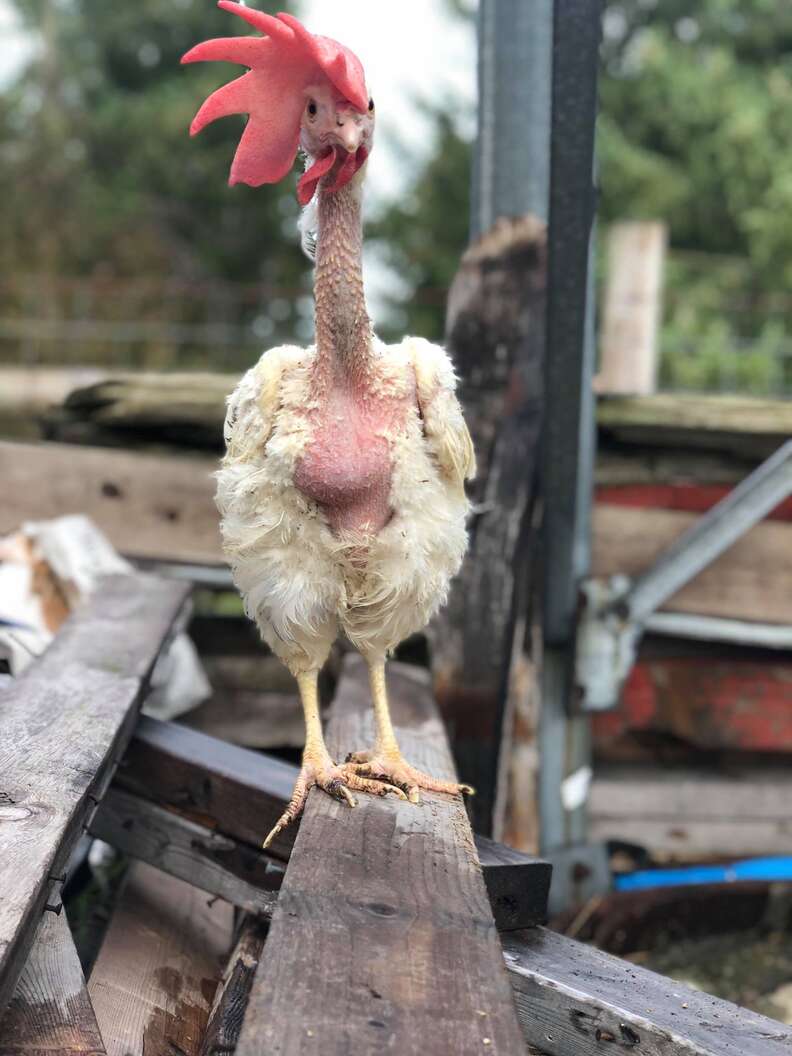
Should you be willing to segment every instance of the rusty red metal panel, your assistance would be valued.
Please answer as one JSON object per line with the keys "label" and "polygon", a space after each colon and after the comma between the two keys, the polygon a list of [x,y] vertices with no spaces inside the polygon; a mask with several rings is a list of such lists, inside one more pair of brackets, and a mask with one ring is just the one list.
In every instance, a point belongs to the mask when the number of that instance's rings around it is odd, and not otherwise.
{"label": "rusty red metal panel", "polygon": [[792,751],[792,659],[764,660],[708,656],[641,659],[635,666],[626,684],[619,709],[595,716],[593,720],[595,746],[603,749],[627,733],[642,731],[671,734],[696,747],[708,749],[735,749],[751,751]]}
{"label": "rusty red metal panel", "polygon": [[[673,483],[669,484],[643,484],[604,486],[596,489],[596,502],[634,507],[672,509],[689,512],[705,512],[732,490],[726,485],[716,485]],[[792,496],[782,503],[769,515],[769,519],[792,521]]]}

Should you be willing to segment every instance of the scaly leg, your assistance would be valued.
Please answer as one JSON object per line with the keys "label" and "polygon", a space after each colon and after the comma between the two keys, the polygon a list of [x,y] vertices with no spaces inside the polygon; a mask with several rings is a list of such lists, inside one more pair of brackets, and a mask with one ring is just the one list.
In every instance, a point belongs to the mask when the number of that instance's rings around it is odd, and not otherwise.
{"label": "scaly leg", "polygon": [[347,781],[349,776],[364,777],[380,782],[386,782],[407,792],[409,800],[414,803],[420,803],[420,789],[451,794],[473,794],[473,789],[468,785],[434,778],[416,769],[404,760],[397,742],[390,717],[386,689],[384,660],[369,661],[369,675],[374,708],[376,734],[374,748],[369,751],[351,753],[342,769]]}
{"label": "scaly leg", "polygon": [[331,795],[352,807],[356,806],[356,801],[350,790],[363,791],[382,796],[391,793],[403,799],[407,798],[404,792],[394,785],[345,771],[334,763],[327,750],[322,731],[317,690],[318,670],[296,676],[305,717],[306,737],[301,769],[290,801],[286,809],[263,843],[263,848],[267,848],[272,841],[286,826],[300,815],[304,807],[308,793],[315,784]]}

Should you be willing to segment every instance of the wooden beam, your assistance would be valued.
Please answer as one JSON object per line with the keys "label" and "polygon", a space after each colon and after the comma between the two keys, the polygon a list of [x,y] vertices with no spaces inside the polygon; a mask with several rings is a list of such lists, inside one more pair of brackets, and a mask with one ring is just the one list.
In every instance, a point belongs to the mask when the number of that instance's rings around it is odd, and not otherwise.
{"label": "wooden beam", "polygon": [[226,398],[236,387],[240,375],[203,372],[137,372],[108,377],[69,393],[58,413],[48,415],[47,427],[59,439],[84,443],[115,443],[166,442],[222,450]]}
{"label": "wooden beam", "polygon": [[546,291],[546,228],[538,218],[528,215],[499,221],[466,251],[449,294],[447,329],[449,347],[462,380],[461,397],[477,453],[478,471],[470,493],[479,510],[470,525],[470,550],[451,590],[448,606],[430,628],[435,693],[451,739],[455,760],[463,779],[478,789],[471,807],[475,830],[499,839],[504,816],[506,779],[510,761],[513,699],[511,694],[513,662],[522,647],[521,623],[526,610],[530,567],[526,534],[532,506],[542,404],[542,372]]}
{"label": "wooden beam", "polygon": [[597,766],[589,797],[590,839],[595,840],[622,839],[647,847],[655,857],[668,860],[693,861],[714,857],[792,853],[792,834],[789,829],[789,803],[792,799],[792,774],[783,766],[739,767],[731,766],[727,772],[688,766],[661,767],[642,764],[601,764]]}
{"label": "wooden beam", "polygon": [[[114,787],[166,807],[198,825],[236,843],[236,851],[226,850],[221,857],[224,867],[258,885],[256,857],[263,835],[282,813],[299,772],[296,766],[222,742],[174,723],[167,723],[143,716],[122,763]],[[474,837],[498,929],[506,930],[531,926],[546,920],[550,863],[478,836]],[[271,849],[276,858],[288,859],[298,830],[294,825],[282,833]],[[158,814],[157,826],[176,824]],[[132,840],[128,831],[117,833],[118,840]],[[168,870],[164,857],[155,863]],[[193,849],[197,856],[213,852]],[[184,845],[187,836],[181,836],[178,844]]]}
{"label": "wooden beam", "polygon": [[[792,570],[788,558],[792,544],[792,525],[778,520],[759,523],[662,606],[663,610],[780,624],[792,624]],[[660,554],[696,520],[696,515],[674,510],[638,509],[598,504],[593,512],[592,576],[603,577],[621,573],[633,576],[649,567]]]}
{"label": "wooden beam", "polygon": [[227,964],[223,978],[218,989],[198,1056],[226,1056],[235,1052],[253,979],[257,970],[269,925],[249,915],[242,923],[236,947]]}
{"label": "wooden beam", "polygon": [[0,1010],[9,1000],[30,948],[46,902],[57,904],[66,863],[131,734],[152,668],[184,605],[190,589],[184,585],[142,576],[114,576],[104,580],[92,598],[66,621],[49,649],[4,691],[0,711],[0,969]]}
{"label": "wooden beam", "polygon": [[214,998],[231,943],[233,910],[225,901],[210,898],[191,885],[164,874],[144,864],[132,864],[89,981],[89,991],[109,1056],[197,1056]]}
{"label": "wooden beam", "polygon": [[595,381],[596,392],[609,395],[650,395],[655,391],[657,376],[657,337],[662,305],[664,259],[667,240],[667,224],[656,221],[625,221],[611,224],[608,234],[608,263],[600,351],[600,369]]}
{"label": "wooden beam", "polygon": [[540,927],[505,939],[503,946],[525,1040],[550,1056],[589,1056],[594,1052],[633,1052],[648,1056],[788,1056],[792,1042],[792,1028],[659,975],[638,966]]}
{"label": "wooden beam", "polygon": [[482,836],[475,836],[475,843],[493,914],[499,931],[510,931],[519,930],[545,922],[552,871],[550,862],[528,855]]}
{"label": "wooden beam", "polygon": [[[491,1050],[506,1055],[524,1052],[493,919],[461,797],[425,796],[423,805],[363,796],[353,811],[321,792],[310,793],[251,994],[236,1056],[247,1056],[277,1049],[281,1056],[321,1050],[326,1055],[393,1050],[405,1054],[452,1052],[459,1056]],[[392,665],[389,682],[393,716],[404,752],[415,764],[449,779],[455,771],[427,684],[405,667]],[[337,757],[373,740],[365,666],[357,657],[349,657],[327,729],[328,750]]]}
{"label": "wooden beam", "polygon": [[656,446],[703,449],[721,452],[727,451],[746,457],[765,458],[792,435],[792,403],[788,401],[729,395],[659,393],[650,396],[616,397],[600,400],[597,411],[598,426],[605,434],[630,443],[640,443]]}
{"label": "wooden beam", "polygon": [[24,521],[50,518],[70,513],[81,513],[91,518],[120,552],[134,557],[177,557],[180,561],[222,564],[217,515],[213,500],[214,487],[211,475],[217,467],[216,460],[158,455],[144,455],[106,449],[53,444],[23,444],[0,441],[0,479],[3,483],[3,501],[0,507],[0,535],[16,529]]}
{"label": "wooden beam", "polygon": [[[177,724],[162,722],[143,715],[116,776],[117,787],[176,810],[197,823],[257,848],[279,817],[293,790],[297,769],[291,764],[238,747]],[[294,829],[290,827],[268,849],[275,858],[288,859],[294,841]]]}
{"label": "wooden beam", "polygon": [[105,1050],[65,913],[46,912],[41,918],[29,957],[19,978],[12,998],[0,1022],[0,1056],[105,1056]]}
{"label": "wooden beam", "polygon": [[270,868],[264,854],[225,836],[207,829],[183,817],[120,789],[111,788],[102,799],[90,825],[90,833],[115,847],[127,856],[140,860],[228,902],[249,913],[271,916],[277,899],[274,889],[280,885],[281,871]]}

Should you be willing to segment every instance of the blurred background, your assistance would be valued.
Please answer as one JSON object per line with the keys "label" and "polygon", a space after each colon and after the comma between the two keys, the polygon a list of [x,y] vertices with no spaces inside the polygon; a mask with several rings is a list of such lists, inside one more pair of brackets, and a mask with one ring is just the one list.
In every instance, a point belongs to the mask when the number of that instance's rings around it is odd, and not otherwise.
{"label": "blurred background", "polygon": [[[236,375],[273,344],[312,340],[312,268],[299,249],[294,178],[264,189],[226,185],[243,118],[226,117],[191,141],[187,127],[204,98],[239,70],[214,63],[181,68],[179,57],[198,41],[249,30],[208,0],[0,0],[0,445],[5,451],[0,532],[13,531],[30,519],[85,512],[123,555],[193,576],[200,585],[191,632],[211,685],[211,697],[184,720],[205,732],[296,759],[303,730],[291,680],[263,651],[221,564],[210,479],[219,452],[224,401]],[[790,435],[792,373],[792,4],[768,0],[605,0],[596,149],[599,192],[595,261],[600,361],[595,501],[589,543],[592,577],[637,576]],[[574,708],[562,718],[574,750],[564,762],[587,804],[591,856],[555,860],[556,875],[569,874],[565,932],[792,1023],[792,886],[763,875],[761,885],[735,885],[731,861],[786,853],[784,878],[791,874],[789,807],[792,743],[792,580],[789,569],[792,498],[672,599],[642,641],[618,705],[584,725]],[[377,331],[386,340],[412,333],[443,340],[449,289],[469,240],[471,168],[476,122],[476,0],[412,0],[375,6],[368,0],[256,1],[261,10],[292,10],[314,31],[340,39],[362,58],[377,107],[377,141],[367,176],[366,280]],[[509,649],[525,627],[525,650],[509,651],[497,692],[511,701],[504,714],[507,801],[493,835],[529,853],[541,849],[536,789],[548,754],[541,729],[542,665],[532,651],[525,568],[515,560],[514,608],[526,622],[503,633]],[[490,442],[512,409],[511,366],[477,370],[488,354],[476,346],[461,372],[468,418]],[[657,880],[658,890],[605,893],[613,877],[647,866],[726,864],[721,895],[699,873]],[[543,240],[518,277],[543,330]],[[492,441],[473,498],[494,524],[509,498],[490,504],[486,466],[502,455]],[[529,391],[520,428],[536,440],[541,393]],[[431,647],[409,641],[401,658],[426,665]],[[532,475],[506,433],[518,484]],[[5,437],[39,441],[42,436],[78,446],[5,444]],[[529,493],[513,521],[533,526]],[[535,539],[528,529],[513,546],[532,556]],[[327,674],[329,699],[340,659]],[[719,620],[740,626],[727,638]]]}
{"label": "blurred background", "polygon": [[[197,105],[230,72],[213,64],[182,69],[178,57],[197,40],[238,30],[210,0],[146,0],[121,7],[96,0],[0,0],[0,148],[4,185],[0,213],[0,359],[18,364],[75,364],[239,370],[269,343],[311,337],[310,269],[298,250],[293,183],[265,191],[226,186],[227,172],[243,119],[227,118],[191,142],[186,130]],[[788,327],[792,246],[792,7],[769,0],[702,0],[693,8],[683,0],[626,0],[606,4],[599,144],[601,247],[614,220],[663,220],[669,235],[660,336],[660,384],[662,388],[782,394],[792,388],[792,347]],[[318,31],[337,35],[362,55],[378,105],[378,141],[368,175],[368,273],[378,328],[385,338],[412,331],[441,338],[447,289],[468,238],[470,145],[475,126],[475,11],[465,0],[427,0],[417,9],[381,5],[373,22],[365,0],[305,1],[288,6]],[[605,251],[599,263],[600,284],[608,271]]]}

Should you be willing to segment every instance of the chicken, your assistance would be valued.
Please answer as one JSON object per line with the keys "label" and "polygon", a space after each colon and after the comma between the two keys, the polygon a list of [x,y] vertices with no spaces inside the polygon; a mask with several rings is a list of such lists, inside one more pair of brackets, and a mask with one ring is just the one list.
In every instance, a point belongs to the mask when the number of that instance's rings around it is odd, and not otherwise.
{"label": "chicken", "polygon": [[[474,473],[474,452],[457,398],[452,365],[442,348],[415,337],[387,347],[374,335],[366,307],[362,276],[361,187],[374,136],[375,110],[359,59],[341,44],[309,33],[292,15],[270,16],[228,0],[218,6],[241,17],[266,36],[213,39],[190,50],[182,61],[223,60],[247,65],[250,71],[211,95],[194,118],[191,133],[223,115],[242,112],[250,115],[231,167],[230,181],[256,186],[280,181],[291,170],[299,147],[306,156],[306,170],[298,182],[298,198],[303,207],[303,242],[315,258],[315,345],[273,347],[246,373],[229,400],[225,429],[226,453],[217,476],[217,504],[221,515],[223,547],[248,613],[271,648],[295,676],[305,714],[306,736],[302,766],[292,799],[263,846],[299,814],[314,784],[354,807],[356,790],[420,802],[420,789],[447,793],[472,792],[468,786],[434,778],[413,768],[401,755],[389,714],[385,678],[385,657],[407,636],[422,629],[444,600],[467,546],[465,480]],[[369,667],[376,733],[373,748],[352,754],[342,765],[332,759],[324,743],[317,697],[318,674],[340,632],[359,650]]]}

